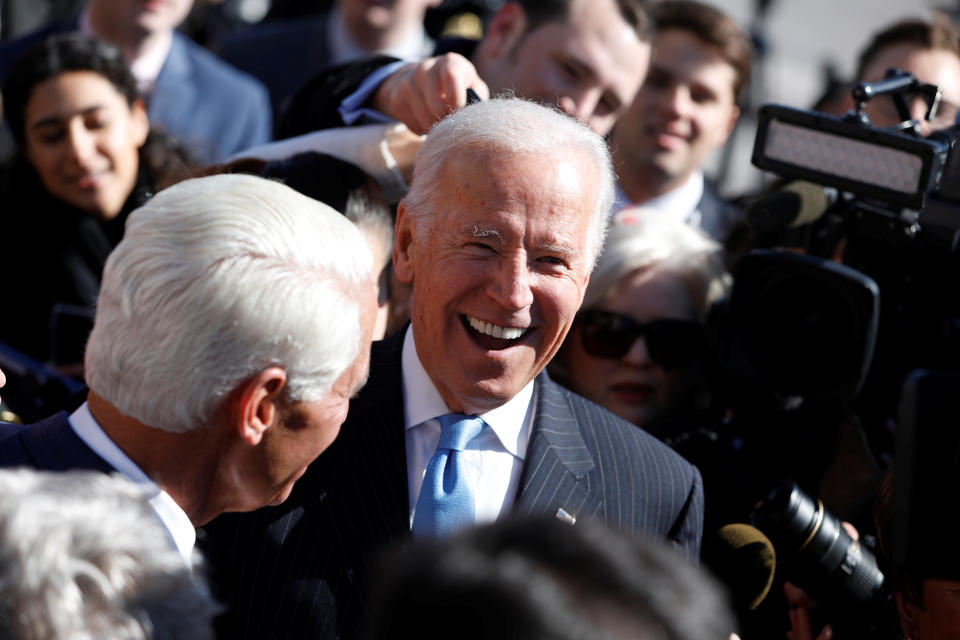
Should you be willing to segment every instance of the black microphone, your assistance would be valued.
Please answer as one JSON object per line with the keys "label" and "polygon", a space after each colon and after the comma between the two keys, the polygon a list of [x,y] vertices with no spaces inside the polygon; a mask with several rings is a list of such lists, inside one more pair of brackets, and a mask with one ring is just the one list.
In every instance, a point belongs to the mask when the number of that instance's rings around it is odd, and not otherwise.
{"label": "black microphone", "polygon": [[746,211],[748,223],[759,232],[773,232],[784,231],[815,222],[837,201],[839,195],[836,189],[831,188],[804,181],[793,181],[781,189],[761,196],[754,201]]}
{"label": "black microphone", "polygon": [[735,610],[741,613],[755,608],[762,602],[769,592],[774,579],[776,556],[772,543],[760,530],[750,525],[737,523],[724,526],[704,542],[701,557],[702,562],[723,583],[727,586],[732,598]]}

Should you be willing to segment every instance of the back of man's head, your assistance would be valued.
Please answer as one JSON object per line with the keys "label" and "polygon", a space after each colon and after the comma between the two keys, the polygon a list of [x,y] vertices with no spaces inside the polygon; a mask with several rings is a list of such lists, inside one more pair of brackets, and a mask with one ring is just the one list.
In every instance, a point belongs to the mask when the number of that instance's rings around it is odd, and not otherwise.
{"label": "back of man's head", "polygon": [[286,399],[292,402],[321,400],[334,382],[352,364],[361,348],[360,306],[353,292],[372,285],[372,260],[361,233],[339,213],[276,182],[246,175],[220,175],[186,181],[159,193],[129,217],[124,238],[106,262],[95,321],[85,356],[86,379],[90,388],[124,414],[152,427],[180,433],[206,425],[228,394],[253,375],[273,365],[286,371]]}
{"label": "back of man's head", "polygon": [[423,640],[446,637],[452,625],[458,629],[457,637],[467,640],[563,640],[598,639],[727,640],[735,625],[722,591],[715,581],[674,551],[656,543],[631,541],[587,520],[572,526],[552,518],[512,518],[472,529],[444,541],[399,548],[388,558],[373,597],[378,614],[370,618],[366,640],[415,635]]}
{"label": "back of man's head", "polygon": [[456,111],[433,127],[418,153],[411,188],[404,201],[408,210],[421,220],[442,210],[434,206],[432,196],[438,189],[449,159],[468,150],[476,150],[494,154],[527,156],[531,163],[554,161],[557,154],[582,154],[597,170],[598,198],[592,214],[588,243],[594,261],[600,253],[614,196],[613,172],[609,151],[604,140],[581,123],[553,108],[514,98],[502,98],[480,102]]}
{"label": "back of man's head", "polygon": [[186,565],[152,508],[143,490],[119,476],[110,476],[97,472],[43,472],[22,469],[0,471],[0,637],[16,640],[71,640],[103,638],[170,640],[200,640],[212,637],[212,618],[219,611],[202,579]]}

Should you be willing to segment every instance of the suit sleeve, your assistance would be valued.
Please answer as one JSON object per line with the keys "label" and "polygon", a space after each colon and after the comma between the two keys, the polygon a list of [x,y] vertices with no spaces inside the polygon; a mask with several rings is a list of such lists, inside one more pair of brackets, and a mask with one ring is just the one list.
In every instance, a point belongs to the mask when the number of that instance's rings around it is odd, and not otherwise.
{"label": "suit sleeve", "polygon": [[703,529],[704,495],[701,475],[696,467],[692,467],[693,477],[687,493],[686,499],[667,537],[682,553],[695,562],[699,559]]}
{"label": "suit sleeve", "polygon": [[342,101],[356,90],[367,76],[379,68],[397,60],[388,56],[378,56],[364,60],[345,64],[322,71],[297,92],[277,119],[275,138],[279,140],[318,130],[346,126],[337,110]]}

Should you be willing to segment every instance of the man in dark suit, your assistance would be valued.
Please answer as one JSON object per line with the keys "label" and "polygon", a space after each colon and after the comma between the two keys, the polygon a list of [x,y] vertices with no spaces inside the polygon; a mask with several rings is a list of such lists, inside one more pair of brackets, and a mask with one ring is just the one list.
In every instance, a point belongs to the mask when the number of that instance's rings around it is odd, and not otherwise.
{"label": "man in dark suit", "polygon": [[[415,535],[443,534],[449,528],[493,520],[508,512],[544,513],[570,523],[592,518],[633,534],[666,538],[692,557],[698,554],[702,524],[702,488],[698,471],[650,435],[552,382],[543,370],[569,331],[603,240],[614,187],[609,155],[604,139],[558,111],[518,99],[498,99],[467,106],[436,125],[421,148],[411,191],[398,208],[393,265],[399,280],[413,284],[412,324],[373,349],[370,381],[350,410],[343,435],[309,470],[287,504],[238,518],[227,516],[210,524],[212,559],[230,611],[220,627],[222,637],[351,638],[367,615],[365,589],[376,553],[388,544]],[[450,508],[438,495],[440,459],[456,460],[457,523],[436,516]],[[450,422],[476,426],[466,444],[450,444]]]}
{"label": "man in dark suit", "polygon": [[149,122],[184,142],[201,161],[212,162],[271,139],[272,119],[268,93],[258,81],[235,69],[175,30],[188,14],[194,0],[171,0],[148,3],[141,0],[88,0],[80,16],[56,23],[0,48],[0,79],[4,76],[15,59],[34,44],[53,34],[77,30],[113,43],[120,48],[136,79],[141,93],[147,101]]}
{"label": "man in dark suit", "polygon": [[248,510],[283,501],[311,461],[334,440],[346,415],[349,400],[365,379],[376,308],[371,257],[361,233],[339,213],[276,182],[250,176],[224,175],[185,181],[158,193],[128,218],[125,236],[107,260],[93,328],[85,352],[85,376],[90,389],[87,401],[71,415],[61,413],[29,427],[0,424],[0,467],[26,466],[47,470],[87,469],[119,473],[147,487],[154,508],[186,561],[192,554],[196,527],[225,511]]}
{"label": "man in dark suit", "polygon": [[721,199],[704,179],[702,167],[709,155],[725,144],[739,116],[738,102],[742,99],[750,73],[751,47],[749,39],[733,20],[712,6],[686,0],[670,0],[653,6],[651,14],[655,32],[649,72],[633,103],[617,124],[611,136],[611,146],[620,185],[614,210],[638,205],[680,218],[722,243],[742,217],[737,208]]}

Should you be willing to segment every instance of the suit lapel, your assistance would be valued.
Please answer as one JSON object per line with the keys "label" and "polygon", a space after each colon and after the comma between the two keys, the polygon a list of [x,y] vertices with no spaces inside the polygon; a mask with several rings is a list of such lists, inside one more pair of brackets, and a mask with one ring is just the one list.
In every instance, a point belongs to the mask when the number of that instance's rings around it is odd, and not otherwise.
{"label": "suit lapel", "polygon": [[590,490],[587,474],[597,466],[584,440],[575,416],[566,398],[556,385],[544,372],[537,379],[537,401],[533,427],[516,504],[516,511],[523,513],[545,513],[555,516],[560,509],[574,517],[593,517],[602,512],[603,504]]}

